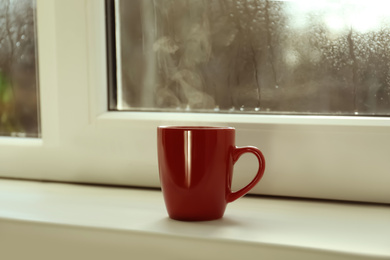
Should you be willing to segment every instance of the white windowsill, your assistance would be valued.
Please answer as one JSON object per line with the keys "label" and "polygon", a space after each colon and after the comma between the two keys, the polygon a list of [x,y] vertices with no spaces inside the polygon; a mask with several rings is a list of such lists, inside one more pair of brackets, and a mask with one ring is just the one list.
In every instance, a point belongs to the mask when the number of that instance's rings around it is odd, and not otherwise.
{"label": "white windowsill", "polygon": [[100,187],[64,184],[5,180],[0,180],[0,245],[1,259],[143,259],[311,259],[390,259],[390,206],[268,198],[246,197],[228,205],[224,219],[207,222],[182,222],[171,220],[167,217],[161,192],[150,190]]}

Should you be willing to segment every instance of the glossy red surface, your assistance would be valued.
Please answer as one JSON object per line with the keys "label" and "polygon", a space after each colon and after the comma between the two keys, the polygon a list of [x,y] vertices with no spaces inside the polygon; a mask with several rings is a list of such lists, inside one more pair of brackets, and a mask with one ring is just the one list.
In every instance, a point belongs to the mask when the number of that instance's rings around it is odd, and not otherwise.
{"label": "glossy red surface", "polygon": [[[260,150],[253,146],[235,147],[235,129],[228,127],[158,127],[158,156],[160,181],[166,206],[169,216],[173,219],[189,221],[199,221],[217,219],[223,216],[227,203],[231,202],[244,195],[257,184],[263,175],[265,167],[265,160]],[[256,176],[247,186],[236,192],[231,192],[233,165],[243,153],[251,152],[259,159],[259,168]]]}

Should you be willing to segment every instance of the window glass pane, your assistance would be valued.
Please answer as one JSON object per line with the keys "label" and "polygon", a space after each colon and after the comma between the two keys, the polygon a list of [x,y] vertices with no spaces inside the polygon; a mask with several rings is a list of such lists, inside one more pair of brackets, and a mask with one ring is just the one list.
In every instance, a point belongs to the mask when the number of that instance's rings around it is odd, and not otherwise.
{"label": "window glass pane", "polygon": [[39,106],[38,99],[36,43],[35,14],[35,0],[0,0],[0,135],[10,136],[35,137],[39,137],[40,133],[39,128]]}
{"label": "window glass pane", "polygon": [[390,115],[390,1],[282,1],[248,0],[115,0],[116,24],[116,74],[117,84],[113,108],[119,110],[144,110],[255,113],[363,115]]}

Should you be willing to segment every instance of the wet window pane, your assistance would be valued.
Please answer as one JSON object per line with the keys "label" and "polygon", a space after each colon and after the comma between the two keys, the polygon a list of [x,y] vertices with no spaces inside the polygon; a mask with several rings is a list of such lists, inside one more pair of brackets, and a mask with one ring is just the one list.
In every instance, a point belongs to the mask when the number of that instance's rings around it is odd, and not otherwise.
{"label": "wet window pane", "polygon": [[225,113],[248,113],[366,115],[390,115],[390,1],[276,1],[254,0],[116,0],[116,52],[117,84],[115,110],[227,112]]}
{"label": "wet window pane", "polygon": [[35,16],[35,0],[0,0],[0,135],[26,137],[39,137],[39,106],[38,99],[36,43]]}

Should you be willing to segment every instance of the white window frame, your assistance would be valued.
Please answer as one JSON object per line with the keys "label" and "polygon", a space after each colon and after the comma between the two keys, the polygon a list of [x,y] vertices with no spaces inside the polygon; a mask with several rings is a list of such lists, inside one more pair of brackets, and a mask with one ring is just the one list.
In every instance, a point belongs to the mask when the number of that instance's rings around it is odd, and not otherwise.
{"label": "white window frame", "polygon": [[[160,125],[228,125],[236,128],[236,145],[254,145],[262,150],[266,158],[266,171],[263,179],[252,192],[257,194],[390,203],[390,118],[374,117],[301,116],[224,114],[172,113],[128,112],[108,112],[105,24],[104,0],[37,0],[37,15],[42,139],[0,137],[0,177],[61,181],[95,183],[149,187],[159,187],[156,144],[156,127]],[[234,183],[236,187],[243,186],[254,173],[256,167],[255,160],[243,158],[235,170]]]}

